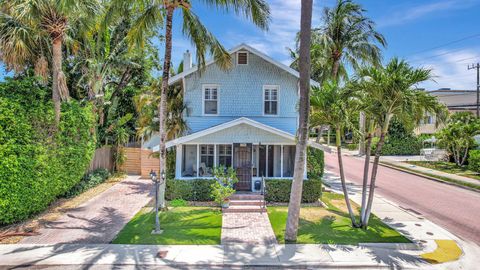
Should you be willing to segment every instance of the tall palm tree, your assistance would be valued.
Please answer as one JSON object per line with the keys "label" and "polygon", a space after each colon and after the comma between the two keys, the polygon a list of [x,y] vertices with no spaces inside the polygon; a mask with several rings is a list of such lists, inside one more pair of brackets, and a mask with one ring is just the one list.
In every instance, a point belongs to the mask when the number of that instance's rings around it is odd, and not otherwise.
{"label": "tall palm tree", "polygon": [[359,227],[356,221],[355,216],[350,203],[348,191],[346,186],[345,175],[343,166],[341,146],[341,135],[344,130],[352,126],[351,119],[357,107],[357,102],[353,91],[345,87],[339,87],[336,82],[329,81],[325,81],[321,87],[313,87],[310,98],[311,110],[311,124],[316,126],[327,125],[334,127],[336,135],[336,144],[342,188],[343,192],[345,195],[345,200],[350,217],[352,226]]}
{"label": "tall palm tree", "polygon": [[[224,69],[228,69],[231,65],[231,58],[227,51],[214,36],[201,22],[199,18],[192,10],[192,1],[188,0],[157,0],[151,1],[143,0],[133,1],[134,6],[138,7],[140,14],[134,25],[134,30],[130,32],[129,39],[133,44],[141,45],[144,40],[143,35],[149,31],[153,31],[160,26],[165,27],[164,38],[165,45],[162,70],[162,76],[160,96],[160,102],[158,106],[159,122],[159,131],[160,141],[159,146],[160,158],[160,171],[166,171],[166,149],[165,145],[166,141],[167,97],[168,85],[171,67],[173,17],[175,10],[181,11],[183,20],[182,29],[183,33],[192,43],[196,49],[197,64],[202,68],[205,64],[206,53],[209,52],[214,58],[219,66]],[[203,3],[205,5],[220,11],[228,12],[233,10],[238,15],[242,15],[249,19],[256,25],[262,29],[267,29],[270,13],[268,3],[264,0],[198,0],[197,4]],[[164,207],[164,202],[165,182],[160,187],[159,193],[160,197],[159,203],[160,207]],[[123,10],[117,7],[124,7],[128,5],[127,1],[120,0],[116,0],[116,8],[111,10]]]}
{"label": "tall palm tree", "polygon": [[295,161],[293,178],[291,190],[285,234],[285,241],[296,241],[297,237],[303,184],[304,170],[306,163],[306,155],[308,136],[309,117],[310,103],[309,99],[310,85],[310,52],[311,32],[312,10],[313,0],[301,0],[301,7],[300,34],[299,65],[300,80],[299,81],[300,93],[299,116],[298,138],[296,146]]}
{"label": "tall palm tree", "polygon": [[[387,43],[383,35],[376,31],[374,22],[369,18],[365,16],[365,11],[360,4],[355,3],[351,0],[337,0],[336,5],[332,8],[325,7],[322,26],[313,30],[316,44],[316,46],[312,46],[312,53],[325,55],[326,59],[319,61],[326,64],[320,80],[330,77],[334,80],[338,81],[348,78],[347,73],[348,68],[358,69],[360,65],[371,65],[378,66],[381,62],[381,47],[386,47]],[[364,130],[361,130],[362,136],[360,143],[362,150],[364,143],[364,138],[371,145],[372,133],[364,134]],[[367,179],[364,178],[362,189],[362,202],[366,203],[366,195]],[[369,161],[366,157],[364,168],[368,172]],[[364,117],[361,117],[361,127],[365,126]],[[342,167],[342,157],[339,155],[339,167]]]}
{"label": "tall palm tree", "polygon": [[366,104],[366,111],[371,117],[380,131],[380,137],[375,151],[375,155],[371,173],[368,200],[364,210],[361,217],[362,227],[367,228],[372,207],[380,155],[382,150],[391,120],[394,116],[401,121],[418,123],[421,118],[427,113],[432,113],[440,116],[445,115],[445,107],[439,104],[437,100],[424,91],[415,88],[417,84],[431,79],[431,70],[420,68],[413,68],[407,62],[394,58],[384,67],[373,67],[365,68],[359,71],[360,81],[358,85],[360,91],[365,94]]}
{"label": "tall palm tree", "polygon": [[372,20],[365,16],[365,11],[359,4],[355,3],[351,0],[338,0],[333,8],[325,8],[323,13],[323,24],[320,28],[313,29],[314,35],[314,41],[320,46],[313,46],[312,48],[324,52],[327,58],[326,62],[332,79],[339,81],[339,77],[345,78],[347,75],[346,71],[348,67],[358,68],[362,64],[372,64],[376,65],[380,64],[381,58],[381,50],[378,45],[385,47],[387,43],[383,35],[375,30],[375,24]]}
{"label": "tall palm tree", "polygon": [[72,31],[83,32],[89,29],[95,21],[95,16],[101,6],[97,0],[78,1],[74,0],[40,0],[34,1],[10,0],[0,2],[2,11],[0,19],[0,47],[2,60],[9,67],[19,72],[32,63],[37,64],[35,70],[39,73],[45,75],[48,68],[47,58],[51,59],[52,79],[52,95],[55,111],[55,124],[59,124],[61,101],[67,101],[69,97],[65,74],[62,69],[63,60],[63,42],[70,39]]}

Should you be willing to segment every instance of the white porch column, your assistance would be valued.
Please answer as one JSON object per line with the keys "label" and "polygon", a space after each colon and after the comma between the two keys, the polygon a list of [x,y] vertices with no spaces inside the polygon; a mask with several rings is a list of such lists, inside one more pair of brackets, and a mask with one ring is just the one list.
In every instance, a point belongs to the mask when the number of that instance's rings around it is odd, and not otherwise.
{"label": "white porch column", "polygon": [[182,177],[181,172],[182,174],[182,164],[183,146],[181,145],[177,145],[176,148],[176,156],[175,173],[175,178],[178,179]]}
{"label": "white porch column", "polygon": [[268,152],[269,148],[269,145],[266,145],[266,155],[265,170],[265,177],[268,177],[266,178],[270,177],[269,174],[268,170],[269,166],[268,168],[269,162],[269,150]]}
{"label": "white porch column", "polygon": [[200,159],[200,146],[201,145],[197,144],[197,159],[196,174],[197,179],[199,176]]}
{"label": "white porch column", "polygon": [[281,145],[280,144],[280,149],[281,153],[280,158],[281,158],[280,167],[281,172],[280,173],[280,177],[283,178],[283,165],[284,155],[283,157],[284,153],[283,148],[285,146]]}
{"label": "white porch column", "polygon": [[218,166],[217,165],[217,158],[218,160],[217,153],[217,144],[214,144],[214,167]]}

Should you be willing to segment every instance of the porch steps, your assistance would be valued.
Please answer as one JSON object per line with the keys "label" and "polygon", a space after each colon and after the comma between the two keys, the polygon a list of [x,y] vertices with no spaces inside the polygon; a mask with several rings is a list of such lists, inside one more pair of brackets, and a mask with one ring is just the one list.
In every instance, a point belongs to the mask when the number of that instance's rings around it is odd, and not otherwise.
{"label": "porch steps", "polygon": [[263,200],[230,200],[230,205],[253,205],[262,206],[264,204]]}
{"label": "porch steps", "polygon": [[236,193],[230,196],[230,200],[264,200],[264,196],[260,194],[242,193]]}
{"label": "porch steps", "polygon": [[259,194],[244,194],[238,193],[230,196],[230,206],[227,208],[223,208],[223,212],[228,213],[256,213],[254,212],[261,213],[266,212],[266,208],[264,206],[264,196]]}

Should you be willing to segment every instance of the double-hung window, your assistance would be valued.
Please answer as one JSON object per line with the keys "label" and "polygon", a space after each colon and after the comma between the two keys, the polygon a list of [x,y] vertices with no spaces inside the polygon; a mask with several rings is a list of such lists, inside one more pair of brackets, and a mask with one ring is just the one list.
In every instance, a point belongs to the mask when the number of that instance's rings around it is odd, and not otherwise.
{"label": "double-hung window", "polygon": [[277,115],[278,113],[278,86],[264,86],[264,114],[267,115]]}
{"label": "double-hung window", "polygon": [[227,168],[232,166],[232,145],[229,144],[225,145],[224,145],[220,144],[222,145],[217,145],[217,158],[218,156],[217,164],[218,162],[217,166],[223,166]]}
{"label": "double-hung window", "polygon": [[204,114],[207,115],[217,115],[218,113],[218,86],[210,85],[204,85],[203,88],[203,93],[204,101],[203,99],[204,105]]}

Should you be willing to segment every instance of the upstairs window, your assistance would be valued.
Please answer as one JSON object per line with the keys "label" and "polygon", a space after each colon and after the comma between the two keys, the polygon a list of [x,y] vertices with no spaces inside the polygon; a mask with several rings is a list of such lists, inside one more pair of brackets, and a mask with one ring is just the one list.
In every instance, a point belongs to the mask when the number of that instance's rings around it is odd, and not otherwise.
{"label": "upstairs window", "polygon": [[276,86],[264,86],[264,114],[267,115],[277,115],[278,111],[278,87]]}
{"label": "upstairs window", "polygon": [[240,65],[247,65],[248,63],[248,52],[238,52],[237,55],[237,64]]}
{"label": "upstairs window", "polygon": [[217,115],[218,113],[218,88],[217,86],[209,85],[205,85],[204,87],[203,85],[204,109],[204,114],[207,115]]}

